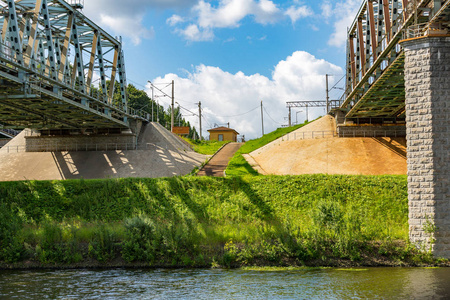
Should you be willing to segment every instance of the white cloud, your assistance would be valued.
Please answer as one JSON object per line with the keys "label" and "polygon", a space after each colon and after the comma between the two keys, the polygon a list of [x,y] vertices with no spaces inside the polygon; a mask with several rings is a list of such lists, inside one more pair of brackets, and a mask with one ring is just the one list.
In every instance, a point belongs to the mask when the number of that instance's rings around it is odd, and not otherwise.
{"label": "white cloud", "polygon": [[183,29],[177,29],[176,31],[178,32],[188,40],[191,41],[210,41],[214,39],[214,35],[212,31],[208,28],[199,28],[196,24],[192,24]]}
{"label": "white cloud", "polygon": [[322,16],[326,18],[330,18],[332,15],[333,6],[327,1],[321,5],[322,12]]}
{"label": "white cloud", "polygon": [[291,19],[292,23],[295,23],[301,18],[307,17],[313,15],[313,13],[311,9],[306,6],[294,7],[296,6],[291,6],[290,8],[286,10],[285,14]]}
{"label": "white cloud", "polygon": [[149,39],[154,36],[154,32],[153,27],[149,28],[146,28],[141,25],[143,16],[137,16],[131,20],[127,16],[121,17],[105,15],[101,15],[100,18],[102,24],[108,27],[116,33],[130,38],[135,45],[139,45],[142,39]]}
{"label": "white cloud", "polygon": [[154,34],[153,28],[145,26],[142,22],[147,11],[156,9],[181,8],[190,6],[198,0],[129,0],[125,1],[121,0],[91,0],[84,2],[84,6],[83,13],[99,25],[107,30],[110,29],[117,35],[122,35],[132,40],[134,44],[139,44],[142,39],[152,38]]}
{"label": "white cloud", "polygon": [[185,22],[184,18],[178,15],[175,14],[170,17],[170,18],[166,20],[166,23],[170,25],[170,26],[174,26],[180,23],[181,23]]}
{"label": "white cloud", "polygon": [[328,43],[331,46],[341,47],[345,45],[347,38],[347,29],[352,23],[356,16],[361,4],[361,0],[342,0],[334,4],[334,7],[327,1],[324,2],[322,6],[322,16],[330,18],[336,16],[334,20],[334,31],[329,40]]}
{"label": "white cloud", "polygon": [[[300,18],[312,15],[312,11],[306,6],[297,3],[285,11],[280,8],[277,4],[270,0],[219,0],[217,5],[215,6],[210,2],[204,0],[200,0],[192,9],[193,16],[193,22],[187,27],[191,27],[194,23],[199,30],[204,29],[208,29],[208,33],[214,34],[213,31],[216,28],[238,28],[246,17],[252,17],[254,22],[264,25],[273,24],[289,17],[294,24]],[[174,31],[183,35],[185,39],[190,40],[191,36],[184,34],[188,28],[182,30],[178,28]],[[177,23],[173,22],[169,18],[168,23],[174,27]],[[195,42],[200,39],[194,39]]]}
{"label": "white cloud", "polygon": [[[158,84],[175,80],[175,94],[178,102],[184,107],[194,112],[198,111],[194,103],[201,101],[207,122],[203,121],[203,136],[207,136],[206,130],[215,124],[224,124],[230,121],[230,126],[248,138],[255,138],[261,135],[260,103],[262,100],[267,112],[264,117],[265,132],[269,132],[286,123],[285,117],[287,117],[286,101],[299,100],[314,100],[325,99],[325,74],[342,74],[342,69],[322,59],[318,59],[309,53],[298,51],[279,63],[275,67],[271,78],[259,74],[247,75],[241,72],[233,74],[224,71],[217,67],[201,65],[196,67],[194,71],[183,77],[173,74],[168,74],[163,77],[157,78],[151,81]],[[313,109],[309,110],[309,120],[324,114],[324,108]],[[192,124],[198,128],[198,117],[186,117]],[[304,121],[305,117],[303,113],[299,120]]]}
{"label": "white cloud", "polygon": [[228,28],[239,27],[239,22],[250,13],[251,9],[253,5],[253,0],[222,0],[220,3],[218,8],[213,8],[211,4],[202,0],[192,9],[198,16],[198,23],[200,27],[207,28]]}
{"label": "white cloud", "polygon": [[258,23],[263,24],[274,23],[281,19],[282,17],[282,13],[280,9],[271,1],[267,0],[260,0],[259,3],[255,4],[254,11],[255,21]]}

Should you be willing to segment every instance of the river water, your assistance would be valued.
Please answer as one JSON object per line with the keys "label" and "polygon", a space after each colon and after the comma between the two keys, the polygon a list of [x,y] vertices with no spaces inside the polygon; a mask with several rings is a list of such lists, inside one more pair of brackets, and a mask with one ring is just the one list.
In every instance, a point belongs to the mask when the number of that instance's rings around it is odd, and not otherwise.
{"label": "river water", "polygon": [[102,270],[12,271],[0,271],[0,299],[351,299],[450,299],[450,268],[427,269],[423,268],[376,268],[354,269],[332,269],[262,270],[220,270],[214,269],[170,270],[162,269],[152,270],[126,269]]}

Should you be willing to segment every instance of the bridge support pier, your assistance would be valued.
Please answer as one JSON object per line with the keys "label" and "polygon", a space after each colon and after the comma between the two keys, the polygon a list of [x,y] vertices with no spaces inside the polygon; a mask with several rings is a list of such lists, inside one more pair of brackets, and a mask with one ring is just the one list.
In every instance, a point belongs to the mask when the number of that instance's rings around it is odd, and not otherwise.
{"label": "bridge support pier", "polygon": [[422,37],[401,42],[405,52],[405,79],[406,101],[407,143],[409,222],[409,237],[411,242],[425,250],[430,250],[437,257],[450,258],[450,37]]}

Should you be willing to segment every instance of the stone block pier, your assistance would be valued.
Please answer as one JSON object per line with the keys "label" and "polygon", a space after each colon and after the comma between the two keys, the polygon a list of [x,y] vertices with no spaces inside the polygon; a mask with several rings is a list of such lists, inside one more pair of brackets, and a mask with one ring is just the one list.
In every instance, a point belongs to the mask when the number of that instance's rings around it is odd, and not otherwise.
{"label": "stone block pier", "polygon": [[450,258],[450,37],[421,37],[401,42],[405,52],[405,81],[406,103],[407,141],[409,220],[409,227],[410,241],[427,251],[431,250],[435,256],[440,257]]}

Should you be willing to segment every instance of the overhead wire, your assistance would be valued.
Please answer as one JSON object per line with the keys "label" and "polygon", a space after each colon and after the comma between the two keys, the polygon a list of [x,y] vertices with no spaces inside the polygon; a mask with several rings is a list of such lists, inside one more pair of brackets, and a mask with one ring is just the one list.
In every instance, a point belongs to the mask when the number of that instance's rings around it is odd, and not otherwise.
{"label": "overhead wire", "polygon": [[203,108],[201,108],[202,114],[202,118],[207,122],[211,129],[213,126],[211,124],[206,118]]}
{"label": "overhead wire", "polygon": [[273,122],[278,124],[282,124],[282,123],[275,121],[270,115],[267,111],[265,107],[263,105],[263,108],[265,112]]}
{"label": "overhead wire", "polygon": [[261,107],[258,104],[258,106],[252,109],[251,110],[244,113],[231,116],[217,116],[215,117],[222,118],[231,118],[245,115],[251,112],[252,112],[257,109]]}

